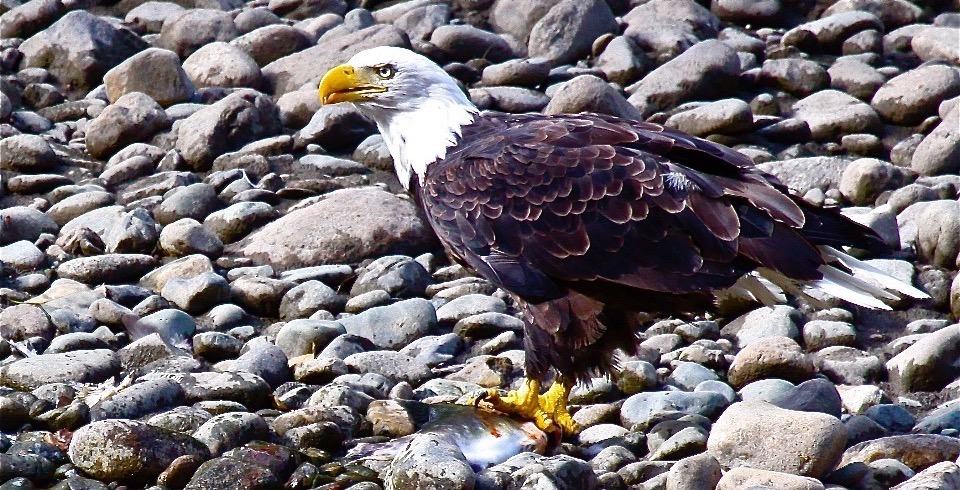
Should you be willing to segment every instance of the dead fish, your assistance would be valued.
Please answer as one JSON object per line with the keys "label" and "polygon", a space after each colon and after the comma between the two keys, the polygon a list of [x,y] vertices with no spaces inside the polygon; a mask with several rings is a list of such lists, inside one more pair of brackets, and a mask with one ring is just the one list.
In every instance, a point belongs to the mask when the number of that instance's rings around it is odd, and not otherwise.
{"label": "dead fish", "polygon": [[343,460],[388,463],[403,450],[412,439],[421,434],[430,433],[445,437],[460,449],[469,464],[477,471],[502,462],[517,454],[524,452],[544,453],[548,444],[548,436],[532,423],[519,421],[501,413],[474,406],[448,403],[426,404],[417,402],[416,406],[407,405],[415,419],[419,410],[427,411],[427,420],[416,433],[381,443],[360,443],[349,451]]}

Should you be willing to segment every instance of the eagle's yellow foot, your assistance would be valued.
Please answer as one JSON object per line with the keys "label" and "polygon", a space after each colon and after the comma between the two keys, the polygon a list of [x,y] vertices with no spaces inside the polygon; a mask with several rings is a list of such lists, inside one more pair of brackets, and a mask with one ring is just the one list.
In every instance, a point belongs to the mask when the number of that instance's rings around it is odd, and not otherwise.
{"label": "eagle's yellow foot", "polygon": [[540,394],[540,381],[527,378],[518,390],[510,391],[505,395],[501,395],[498,389],[489,389],[483,399],[491,404],[495,410],[533,421],[536,426],[548,433],[559,432],[563,435],[572,435],[579,432],[579,428],[568,411],[566,405],[570,390],[569,386],[559,381],[555,382],[545,393]]}

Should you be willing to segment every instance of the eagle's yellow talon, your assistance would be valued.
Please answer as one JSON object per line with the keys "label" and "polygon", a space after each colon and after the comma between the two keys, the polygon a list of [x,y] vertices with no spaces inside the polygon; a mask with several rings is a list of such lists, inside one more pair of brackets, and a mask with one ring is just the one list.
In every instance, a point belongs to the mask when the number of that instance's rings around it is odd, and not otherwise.
{"label": "eagle's yellow talon", "polygon": [[579,426],[573,419],[567,408],[567,402],[571,387],[561,381],[557,381],[543,394],[539,396],[539,405],[543,411],[547,413],[555,424],[560,427],[563,434],[577,434],[580,430]]}
{"label": "eagle's yellow talon", "polygon": [[498,390],[488,390],[486,399],[496,410],[525,419],[533,421],[536,426],[546,432],[560,431],[564,435],[571,435],[579,432],[579,428],[567,410],[566,403],[570,388],[562,382],[556,382],[543,394],[539,394],[540,384],[537,380],[527,379],[520,388],[501,396]]}

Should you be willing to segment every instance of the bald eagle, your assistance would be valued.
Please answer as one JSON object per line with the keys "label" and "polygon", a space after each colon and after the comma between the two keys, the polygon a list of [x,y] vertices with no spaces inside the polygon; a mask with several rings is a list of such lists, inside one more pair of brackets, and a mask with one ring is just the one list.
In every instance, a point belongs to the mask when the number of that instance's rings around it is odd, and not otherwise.
{"label": "bald eagle", "polygon": [[[449,255],[513,296],[524,320],[525,381],[519,389],[504,395],[493,389],[485,397],[495,408],[532,419],[544,430],[578,431],[565,403],[574,382],[615,370],[614,353],[636,354],[638,338],[637,312],[674,315],[710,311],[718,291],[736,287],[767,303],[777,300],[769,282],[797,295],[826,294],[869,308],[889,308],[883,301],[900,297],[927,298],[926,294],[840,251],[846,246],[880,252],[887,248],[873,231],[843,217],[836,209],[815,207],[794,195],[774,177],[758,170],[746,156],[724,146],[655,124],[596,114],[545,115],[480,112],[445,70],[423,56],[402,48],[382,47],[362,51],[324,75],[318,90],[323,104],[348,102],[376,123],[392,156],[399,181],[414,195]],[[543,395],[540,383],[552,370],[557,380]]]}

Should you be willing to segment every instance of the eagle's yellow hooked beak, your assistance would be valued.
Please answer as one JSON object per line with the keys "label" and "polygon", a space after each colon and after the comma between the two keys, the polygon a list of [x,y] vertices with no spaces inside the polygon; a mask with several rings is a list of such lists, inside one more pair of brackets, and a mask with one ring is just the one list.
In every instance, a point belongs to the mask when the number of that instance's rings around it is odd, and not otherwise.
{"label": "eagle's yellow hooked beak", "polygon": [[341,102],[361,102],[369,99],[372,95],[385,92],[387,88],[372,81],[373,77],[367,76],[364,71],[358,71],[352,65],[343,64],[330,69],[323,77],[319,86],[319,96],[322,104],[331,104]]}

